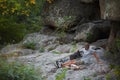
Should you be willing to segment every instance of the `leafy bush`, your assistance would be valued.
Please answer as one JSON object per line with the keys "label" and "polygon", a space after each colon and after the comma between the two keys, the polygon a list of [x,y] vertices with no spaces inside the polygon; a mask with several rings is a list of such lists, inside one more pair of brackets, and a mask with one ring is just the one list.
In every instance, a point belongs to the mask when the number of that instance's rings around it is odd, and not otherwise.
{"label": "leafy bush", "polygon": [[8,18],[9,19],[5,18],[0,18],[0,44],[3,44],[4,42],[9,43],[14,43],[20,41],[22,39],[23,39],[24,36],[26,31],[26,28],[24,24],[19,24],[13,21],[12,19]]}
{"label": "leafy bush", "polygon": [[115,66],[114,71],[115,77],[116,75],[117,80],[120,79],[120,65],[116,65],[118,66]]}
{"label": "leafy bush", "polygon": [[29,33],[33,32],[37,32],[41,30],[43,21],[42,22],[42,18],[39,16],[32,18],[28,18],[26,22],[26,24],[27,28],[26,28],[28,32]]}
{"label": "leafy bush", "polygon": [[46,0],[0,0],[0,15],[5,16],[13,16],[11,15],[16,16],[22,16],[20,15],[25,16],[31,16],[39,14],[40,11],[45,1]]}
{"label": "leafy bush", "polygon": [[1,58],[0,63],[0,80],[42,80],[41,76],[39,75],[38,74],[38,73],[33,67],[29,65],[29,66],[22,64],[21,64],[17,62],[11,62],[3,61]]}
{"label": "leafy bush", "polygon": [[57,74],[56,76],[56,80],[63,80],[65,77],[67,69],[66,68],[62,70],[62,72]]}
{"label": "leafy bush", "polygon": [[30,49],[33,49],[34,51],[36,44],[34,41],[29,41],[25,43],[23,43],[23,47]]}

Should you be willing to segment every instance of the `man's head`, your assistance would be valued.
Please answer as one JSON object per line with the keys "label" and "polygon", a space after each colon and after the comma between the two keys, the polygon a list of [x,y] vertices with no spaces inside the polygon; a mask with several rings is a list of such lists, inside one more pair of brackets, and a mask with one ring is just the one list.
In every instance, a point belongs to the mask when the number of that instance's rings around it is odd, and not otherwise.
{"label": "man's head", "polygon": [[85,50],[88,50],[89,48],[89,43],[85,43],[84,48],[85,46]]}

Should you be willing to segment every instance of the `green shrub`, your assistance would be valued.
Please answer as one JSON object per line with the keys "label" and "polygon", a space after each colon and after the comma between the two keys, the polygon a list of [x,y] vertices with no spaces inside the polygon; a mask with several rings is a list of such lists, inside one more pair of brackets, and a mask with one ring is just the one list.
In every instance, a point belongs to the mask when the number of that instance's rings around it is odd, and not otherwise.
{"label": "green shrub", "polygon": [[23,47],[26,48],[35,50],[36,43],[33,41],[28,41],[25,43],[23,43]]}
{"label": "green shrub", "polygon": [[115,77],[116,75],[117,80],[120,79],[120,65],[116,65],[118,66],[115,66],[114,71]]}
{"label": "green shrub", "polygon": [[43,21],[42,22],[42,18],[39,16],[32,18],[28,18],[26,22],[26,24],[27,28],[26,28],[28,33],[35,32],[39,32],[41,30]]}
{"label": "green shrub", "polygon": [[10,62],[8,63],[7,61],[3,61],[1,58],[0,63],[0,80],[42,80],[41,76],[39,75],[38,74],[38,73],[32,66],[28,65],[21,64],[17,62]]}
{"label": "green shrub", "polygon": [[64,68],[62,72],[57,74],[56,76],[56,80],[64,80],[66,73],[67,69],[65,67],[65,70]]}
{"label": "green shrub", "polygon": [[24,24],[19,24],[15,22],[11,19],[7,18],[9,19],[4,18],[0,18],[0,44],[7,43],[13,43],[18,42],[23,39],[24,36],[26,31],[26,28]]}
{"label": "green shrub", "polygon": [[111,80],[111,75],[108,74],[105,76],[106,80]]}

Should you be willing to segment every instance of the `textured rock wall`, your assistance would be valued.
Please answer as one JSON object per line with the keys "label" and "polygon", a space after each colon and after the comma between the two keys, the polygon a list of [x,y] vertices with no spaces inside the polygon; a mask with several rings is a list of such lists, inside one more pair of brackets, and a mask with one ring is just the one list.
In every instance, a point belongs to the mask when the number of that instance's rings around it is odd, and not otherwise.
{"label": "textured rock wall", "polygon": [[120,20],[120,0],[99,0],[100,2],[101,13],[101,17],[104,19],[113,20],[118,20],[116,21]]}
{"label": "textured rock wall", "polygon": [[[92,0],[88,0],[89,1],[88,2],[87,1],[87,0],[84,1],[85,0],[56,0],[51,4],[46,3],[44,7],[43,14],[42,13],[44,20],[44,24],[46,25],[50,25],[58,27],[67,28],[71,26],[72,25],[76,25],[84,18],[90,20],[92,20],[96,18],[98,19],[99,18],[95,16],[97,15],[98,17],[99,9],[99,5],[98,5],[94,2],[92,2],[90,1],[94,1]],[[82,2],[85,2],[86,2],[88,3],[84,3]],[[77,21],[76,23],[74,22]],[[91,2],[90,4],[89,2],[90,2]]]}

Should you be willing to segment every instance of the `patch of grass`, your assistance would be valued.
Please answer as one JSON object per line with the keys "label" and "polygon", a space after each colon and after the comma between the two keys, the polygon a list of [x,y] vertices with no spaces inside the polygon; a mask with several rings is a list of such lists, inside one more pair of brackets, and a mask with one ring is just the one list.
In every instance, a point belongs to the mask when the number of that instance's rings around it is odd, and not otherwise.
{"label": "patch of grass", "polygon": [[56,51],[52,51],[52,53],[57,54],[63,54],[60,52]]}
{"label": "patch of grass", "polygon": [[73,44],[71,52],[73,53],[76,52],[77,47],[76,44]]}
{"label": "patch of grass", "polygon": [[41,47],[39,50],[39,52],[44,52],[45,51],[44,47]]}
{"label": "patch of grass", "polygon": [[62,72],[57,74],[56,76],[56,80],[63,80],[65,78],[67,69],[65,67]]}
{"label": "patch of grass", "polygon": [[42,80],[41,75],[38,75],[38,71],[35,70],[33,66],[29,65],[25,65],[17,62],[7,62],[6,60],[0,59],[0,80]]}
{"label": "patch of grass", "polygon": [[94,72],[93,77],[96,77],[98,75],[95,73]]}
{"label": "patch of grass", "polygon": [[84,80],[90,80],[92,79],[88,77],[84,77]]}
{"label": "patch of grass", "polygon": [[111,75],[107,74],[105,77],[106,80],[111,80]]}
{"label": "patch of grass", "polygon": [[26,48],[35,50],[36,43],[33,41],[27,41],[29,42],[23,43],[23,47]]}

